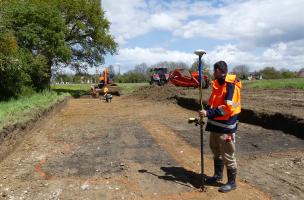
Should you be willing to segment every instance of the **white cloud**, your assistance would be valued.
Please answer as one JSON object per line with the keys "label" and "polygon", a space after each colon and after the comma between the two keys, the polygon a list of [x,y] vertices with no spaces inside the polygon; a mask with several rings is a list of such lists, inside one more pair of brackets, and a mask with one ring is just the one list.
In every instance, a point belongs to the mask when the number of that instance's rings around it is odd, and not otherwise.
{"label": "white cloud", "polygon": [[126,67],[122,70],[127,71],[133,68],[134,65],[139,64],[143,62],[147,63],[149,65],[155,64],[162,61],[166,61],[183,62],[188,64],[191,65],[194,61],[196,57],[193,53],[189,53],[177,51],[172,51],[166,50],[162,48],[144,48],[137,47],[133,48],[124,48],[119,51],[119,55],[117,57],[117,61],[121,63],[124,63]]}
{"label": "white cloud", "polygon": [[271,48],[269,48],[264,51],[263,56],[264,59],[272,61],[273,60],[280,60],[284,57],[284,53],[287,49],[287,45],[284,43],[280,43],[275,45]]}
{"label": "white cloud", "polygon": [[147,26],[146,22],[149,18],[150,14],[147,11],[147,6],[144,0],[123,0],[117,1],[107,0],[103,0],[101,5],[105,8],[106,14],[112,24],[111,25],[111,31],[114,35],[119,43],[125,43],[128,39],[147,33],[151,28]]}
{"label": "white cloud", "polygon": [[229,64],[229,66],[233,66],[241,64],[245,64],[252,65],[252,63],[257,62],[257,57],[250,53],[242,50],[235,45],[230,44],[226,44],[228,45],[218,46],[212,51],[207,54],[206,59],[209,62],[213,64],[214,63],[220,60],[223,60]]}
{"label": "white cloud", "polygon": [[152,15],[150,20],[148,22],[151,26],[157,28],[165,30],[171,30],[180,26],[181,25],[179,21],[174,18],[174,17],[164,13],[159,13],[161,14],[156,14]]}
{"label": "white cloud", "polygon": [[274,66],[280,68],[298,69],[304,65],[304,20],[301,19],[304,2],[304,0],[214,0],[210,1],[190,0],[174,0],[170,1],[150,0],[121,0],[117,1],[107,0],[102,0],[102,4],[111,23],[111,31],[115,36],[121,47],[119,54],[116,58],[118,62],[123,63],[129,66],[144,62],[152,64],[162,61],[181,61],[191,64],[195,57],[192,52],[170,51],[163,48],[150,48],[132,47],[132,44],[128,44],[129,48],[124,48],[124,44],[128,42],[129,40],[156,30],[164,30],[172,33],[172,38],[169,38],[176,44],[181,37],[198,39],[202,37],[215,41],[221,40],[227,43],[226,45],[216,46],[209,52],[206,58],[212,63],[221,60],[227,61],[230,66],[241,64],[248,64],[254,69],[259,69],[268,66]]}
{"label": "white cloud", "polygon": [[251,67],[252,71],[261,69],[268,66],[274,67],[279,70],[279,69],[284,68],[292,70],[298,70],[304,66],[304,55],[299,52],[304,52],[304,40],[297,41],[284,43],[284,42],[277,43],[268,48],[259,54],[254,54],[248,51],[243,50],[237,46],[232,44],[222,45],[224,46],[218,46],[212,51],[207,54],[206,60],[212,64],[219,60],[223,60],[227,62],[231,68],[236,65],[245,64]]}
{"label": "white cloud", "polygon": [[173,32],[174,30],[183,26],[188,17],[193,16],[203,16],[208,15],[214,12],[214,9],[205,2],[193,2],[188,0],[184,1],[179,0],[170,2],[152,0],[148,1],[142,0],[122,0],[115,2],[111,0],[103,0],[102,5],[106,12],[107,17],[111,23],[111,31],[116,38],[116,41],[123,44],[129,40],[138,36],[143,35],[153,30],[165,30]]}
{"label": "white cloud", "polygon": [[278,42],[286,42],[303,38],[304,20],[298,19],[302,14],[302,9],[304,4],[304,0],[262,0],[232,1],[228,0],[218,1],[192,1],[188,0],[162,1],[150,0],[146,1],[142,0],[121,0],[117,3],[110,0],[103,0],[103,5],[106,11],[106,14],[112,23],[111,29],[113,33],[117,38],[119,42],[125,42],[129,39],[145,34],[153,30],[166,30],[171,32],[176,36],[180,36],[186,38],[201,37],[205,37],[218,40],[227,40],[231,39],[243,42],[250,42],[257,45],[266,46]]}
{"label": "white cloud", "polygon": [[269,48],[266,49],[261,57],[261,61],[266,65],[271,66],[276,66],[282,68],[286,68],[292,70],[299,70],[299,69],[304,67],[304,39],[302,40],[294,41],[285,43],[281,42],[273,45]]}
{"label": "white cloud", "polygon": [[[304,40],[286,43],[278,43],[267,49],[259,55],[256,55],[250,52],[243,50],[237,46],[232,44],[228,44],[216,47],[213,51],[207,52],[207,55],[202,58],[212,65],[219,60],[223,60],[227,62],[228,66],[232,69],[234,66],[244,64],[248,65],[252,71],[258,70],[268,66],[274,67],[278,69],[285,68],[292,70],[298,70],[304,66],[304,55],[298,52],[304,52]],[[150,65],[163,61],[167,61],[184,62],[190,65],[197,59],[197,56],[192,53],[177,51],[171,51],[161,48],[144,48],[136,47],[134,48],[125,48],[121,49],[117,57],[117,61],[125,64],[123,71],[127,71],[133,68],[137,64],[144,62]]]}
{"label": "white cloud", "polygon": [[189,21],[173,33],[186,38],[193,37],[199,37],[203,36],[209,38],[220,40],[225,40],[230,39],[237,40],[241,42],[249,42],[257,44],[255,45],[266,46],[278,42],[287,42],[304,38],[304,34],[302,30],[304,29],[304,21],[299,19],[303,11],[304,0],[261,0],[253,0],[236,3],[233,3],[221,8],[214,13],[214,16],[218,15],[214,21],[211,21],[200,19],[193,21]]}

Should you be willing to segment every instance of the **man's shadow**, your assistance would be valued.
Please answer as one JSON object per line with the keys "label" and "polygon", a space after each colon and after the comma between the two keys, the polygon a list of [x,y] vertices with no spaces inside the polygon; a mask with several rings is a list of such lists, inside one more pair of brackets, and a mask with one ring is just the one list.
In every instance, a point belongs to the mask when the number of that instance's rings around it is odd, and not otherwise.
{"label": "man's shadow", "polygon": [[[182,167],[161,167],[160,169],[165,172],[165,175],[158,175],[154,173],[144,169],[138,170],[141,173],[147,173],[157,177],[160,179],[167,180],[165,181],[170,181],[189,187],[193,187],[198,189],[201,188],[202,184],[202,175],[186,169]],[[223,185],[222,183],[218,183],[214,184],[213,183],[212,186],[216,186],[219,187]],[[207,177],[204,173],[204,179],[208,178]],[[210,185],[212,184],[206,184],[205,182],[205,185]]]}

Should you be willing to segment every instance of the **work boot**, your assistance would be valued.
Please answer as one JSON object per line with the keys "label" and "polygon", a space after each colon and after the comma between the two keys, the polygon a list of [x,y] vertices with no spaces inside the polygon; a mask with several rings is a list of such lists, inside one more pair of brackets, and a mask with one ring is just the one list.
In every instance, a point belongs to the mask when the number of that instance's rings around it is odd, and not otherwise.
{"label": "work boot", "polygon": [[227,169],[227,174],[228,180],[227,184],[224,185],[219,188],[219,191],[225,193],[230,191],[236,189],[236,180],[235,182],[236,178],[237,170],[235,169]]}
{"label": "work boot", "polygon": [[212,177],[208,177],[205,182],[208,184],[214,184],[218,182],[218,181],[222,181],[223,177],[223,172],[224,164],[222,160],[220,159],[214,159],[214,175]]}

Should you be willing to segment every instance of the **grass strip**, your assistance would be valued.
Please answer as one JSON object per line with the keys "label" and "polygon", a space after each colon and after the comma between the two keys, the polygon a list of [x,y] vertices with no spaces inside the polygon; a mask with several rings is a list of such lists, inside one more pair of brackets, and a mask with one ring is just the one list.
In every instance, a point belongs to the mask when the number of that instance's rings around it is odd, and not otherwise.
{"label": "grass strip", "polygon": [[245,81],[243,82],[245,87],[253,88],[266,89],[304,89],[304,78],[294,78],[290,79],[277,79],[261,80]]}
{"label": "grass strip", "polygon": [[129,94],[131,93],[140,87],[149,85],[149,83],[118,83],[119,88],[120,87],[122,94]]}
{"label": "grass strip", "polygon": [[43,92],[34,94],[30,96],[9,100],[11,101],[0,102],[0,131],[5,127],[13,125],[17,123],[22,123],[27,121],[31,119],[36,115],[41,112],[47,109],[58,102],[63,100],[67,96],[70,94],[64,93],[58,94],[52,91],[45,91]]}
{"label": "grass strip", "polygon": [[58,93],[68,93],[74,97],[77,97],[75,98],[85,95],[90,95],[90,88],[92,84],[59,84],[55,85],[52,85],[51,88],[52,90],[57,92]]}

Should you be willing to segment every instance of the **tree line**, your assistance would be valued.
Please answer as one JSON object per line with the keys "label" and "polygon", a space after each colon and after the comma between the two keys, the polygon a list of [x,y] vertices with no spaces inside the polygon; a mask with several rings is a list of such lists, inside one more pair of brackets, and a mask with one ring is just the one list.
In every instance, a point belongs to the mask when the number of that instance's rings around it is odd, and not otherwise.
{"label": "tree line", "polygon": [[146,82],[150,81],[151,69],[153,69],[155,67],[166,67],[168,70],[168,72],[172,71],[178,68],[189,69],[189,67],[186,63],[182,62],[178,62],[162,61],[164,62],[159,62],[155,64],[150,65],[150,66],[145,63],[143,63],[135,65],[133,70],[129,70],[129,71],[121,75],[116,75],[115,77],[115,81],[121,83],[135,83]]}
{"label": "tree line", "polygon": [[[115,75],[115,80],[118,82],[127,83],[148,82],[150,79],[151,71],[150,73],[151,68],[156,67],[167,67],[169,72],[179,68],[187,69],[191,72],[198,70],[198,62],[197,60],[190,66],[184,63],[168,62],[167,61],[154,64],[150,66],[144,63],[139,64],[135,66],[133,70],[131,70],[126,73],[122,75]],[[257,79],[261,78],[266,79],[273,79],[296,78],[301,76],[301,73],[304,77],[304,67],[298,71],[292,71],[284,68],[279,70],[273,67],[265,67],[260,70],[252,71],[248,65],[237,65],[231,69],[230,73],[237,74],[238,78],[244,80],[250,77]],[[202,61],[203,68],[205,69],[203,73],[212,79],[212,64]]]}
{"label": "tree line", "polygon": [[302,72],[304,72],[304,68],[303,68],[298,71],[293,71],[286,69],[283,68],[279,70],[273,67],[266,67],[260,70],[252,71],[250,71],[250,67],[246,65],[237,65],[239,66],[235,66],[232,70],[232,73],[236,74],[241,79],[247,79],[250,77],[256,78],[261,77],[264,79],[281,79],[292,78],[296,78],[301,76]]}
{"label": "tree line", "polygon": [[53,69],[69,66],[79,71],[83,69],[87,66],[95,66],[104,62],[104,55],[108,53],[113,55],[117,50],[117,44],[111,34],[109,33],[110,23],[104,16],[104,12],[101,6],[100,0],[0,0],[0,100],[8,99],[36,91],[41,91],[49,87],[51,77]]}
{"label": "tree line", "polygon": [[[123,74],[120,74],[114,70],[114,65],[110,65],[106,68],[108,68],[109,77],[112,81],[120,83],[137,83],[146,82],[150,80],[151,70],[152,68],[157,67],[165,67],[168,69],[168,73],[170,71],[176,70],[174,69],[179,68],[189,69],[189,67],[186,63],[180,62],[176,62],[162,61],[164,62],[159,62],[155,64],[149,65],[145,63],[138,64],[133,67],[134,69],[130,70]],[[102,74],[89,74],[85,72],[77,72],[73,75],[74,74],[68,74],[60,73],[56,74],[53,80],[54,83],[94,83],[98,82],[98,76]]]}
{"label": "tree line", "polygon": [[[136,83],[149,82],[151,74],[152,74],[151,69],[155,67],[166,67],[169,73],[170,72],[178,68],[186,69],[192,72],[198,70],[198,61],[193,62],[191,66],[187,65],[186,63],[180,62],[175,62],[163,61],[155,64],[149,65],[145,63],[138,64],[133,67],[134,69],[130,70],[123,74],[120,74],[114,70],[114,66],[110,65],[108,68],[109,74],[109,78],[113,81],[119,83]],[[282,69],[278,70],[273,67],[266,67],[260,70],[256,71],[251,71],[249,65],[237,65],[231,69],[231,73],[236,74],[239,79],[246,80],[250,78],[257,79],[261,77],[264,79],[274,79],[295,78],[300,76],[301,73],[304,77],[304,67],[298,71],[291,71],[287,69]],[[57,83],[97,83],[99,74],[77,73],[74,75],[60,74],[53,80]],[[210,63],[203,61],[203,68],[205,69],[203,73],[212,79],[212,68]]]}

